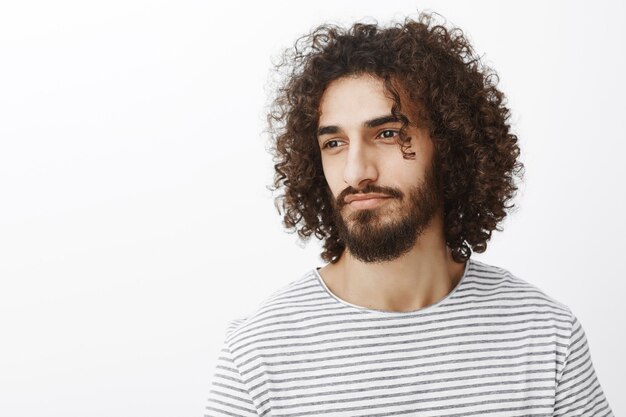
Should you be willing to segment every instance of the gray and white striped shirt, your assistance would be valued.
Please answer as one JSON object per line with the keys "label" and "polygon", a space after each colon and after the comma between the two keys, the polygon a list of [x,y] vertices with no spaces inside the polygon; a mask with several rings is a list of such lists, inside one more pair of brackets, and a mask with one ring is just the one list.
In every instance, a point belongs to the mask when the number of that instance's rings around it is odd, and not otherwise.
{"label": "gray and white striped shirt", "polygon": [[553,299],[533,285],[513,275],[507,270],[470,259],[458,284],[448,295],[436,303],[411,312],[390,312],[356,306],[337,297],[328,289],[316,270],[312,270],[274,293],[246,318],[233,320],[228,328],[213,378],[205,416],[359,416],[482,416],[613,416],[595,372],[584,330],[576,317],[567,306]]}

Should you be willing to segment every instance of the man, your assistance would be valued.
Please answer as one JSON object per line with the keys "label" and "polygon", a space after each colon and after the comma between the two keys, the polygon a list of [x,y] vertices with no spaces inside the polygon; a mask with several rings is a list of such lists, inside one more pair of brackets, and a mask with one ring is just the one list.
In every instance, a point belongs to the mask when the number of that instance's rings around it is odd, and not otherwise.
{"label": "man", "polygon": [[273,294],[246,318],[233,321],[227,332],[206,409],[206,416],[373,416],[402,415],[439,416],[496,415],[500,416],[545,415],[608,416],[613,415],[595,373],[583,327],[569,308],[504,269],[470,259],[472,251],[484,252],[491,233],[505,216],[517,188],[513,180],[523,172],[516,136],[511,133],[504,96],[496,87],[496,73],[482,65],[461,31],[434,24],[431,16],[425,15],[388,28],[358,23],[348,30],[323,24],[301,40],[284,62],[291,70],[276,99],[269,119],[275,142],[276,169],[275,186],[285,191],[277,200],[282,204],[285,225],[306,238],[313,234],[324,241],[324,267],[314,269]]}

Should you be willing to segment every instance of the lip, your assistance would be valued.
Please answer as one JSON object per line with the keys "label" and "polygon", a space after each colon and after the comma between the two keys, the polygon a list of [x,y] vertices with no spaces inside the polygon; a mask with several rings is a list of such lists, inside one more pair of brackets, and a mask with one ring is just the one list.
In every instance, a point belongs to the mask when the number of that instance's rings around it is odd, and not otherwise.
{"label": "lip", "polygon": [[370,194],[353,194],[349,195],[344,199],[347,205],[355,201],[360,201],[378,199],[384,199],[389,198],[391,197],[383,194],[368,193]]}
{"label": "lip", "polygon": [[386,200],[392,198],[389,196],[377,194],[367,194],[365,195],[353,195],[347,196],[345,200],[347,205],[354,208],[359,209],[367,209],[376,207],[384,203]]}

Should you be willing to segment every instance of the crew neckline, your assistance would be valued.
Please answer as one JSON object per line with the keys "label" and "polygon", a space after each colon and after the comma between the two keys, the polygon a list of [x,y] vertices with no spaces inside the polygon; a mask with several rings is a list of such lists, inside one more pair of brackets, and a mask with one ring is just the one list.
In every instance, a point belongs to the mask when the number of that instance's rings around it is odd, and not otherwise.
{"label": "crew neckline", "polygon": [[474,261],[471,258],[466,261],[464,271],[462,277],[453,289],[445,296],[436,302],[427,306],[422,307],[418,309],[409,311],[393,311],[376,309],[362,306],[351,303],[339,297],[328,288],[318,271],[319,268],[314,268],[313,270],[318,282],[326,293],[332,297],[336,301],[348,307],[357,309],[362,312],[378,315],[397,317],[418,315],[423,314],[435,309],[445,303],[464,283]]}

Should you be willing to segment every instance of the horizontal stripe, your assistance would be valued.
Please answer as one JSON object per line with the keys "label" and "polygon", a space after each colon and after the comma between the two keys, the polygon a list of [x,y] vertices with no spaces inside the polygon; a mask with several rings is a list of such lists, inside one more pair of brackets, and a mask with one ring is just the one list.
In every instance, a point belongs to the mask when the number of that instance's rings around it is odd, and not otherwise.
{"label": "horizontal stripe", "polygon": [[535,286],[502,269],[470,258],[459,283],[447,296],[432,305],[410,312],[394,312],[371,309],[346,302],[330,291],[315,269],[272,293],[248,316],[231,320],[224,336],[224,345],[216,364],[204,416],[348,416],[353,417],[408,416],[453,417],[481,415],[510,416],[613,416],[612,412],[595,373],[587,340],[582,326],[570,308],[552,298]]}

